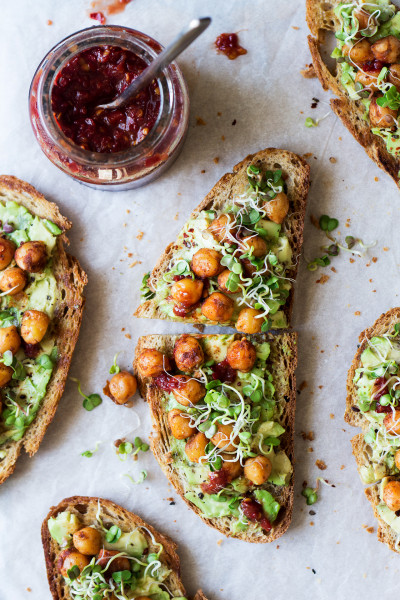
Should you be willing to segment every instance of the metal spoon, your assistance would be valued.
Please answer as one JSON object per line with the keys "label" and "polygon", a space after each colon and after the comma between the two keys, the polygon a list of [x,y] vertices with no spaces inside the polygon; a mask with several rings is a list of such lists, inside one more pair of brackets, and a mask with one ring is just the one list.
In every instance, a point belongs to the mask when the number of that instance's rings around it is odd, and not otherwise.
{"label": "metal spoon", "polygon": [[205,17],[206,18],[193,19],[186,28],[184,28],[171,44],[159,54],[141,74],[129,84],[127,88],[113,101],[105,104],[98,105],[97,108],[110,109],[122,106],[135,96],[155,78],[160,74],[163,69],[167,66],[179,55],[208,27],[211,22],[211,18]]}

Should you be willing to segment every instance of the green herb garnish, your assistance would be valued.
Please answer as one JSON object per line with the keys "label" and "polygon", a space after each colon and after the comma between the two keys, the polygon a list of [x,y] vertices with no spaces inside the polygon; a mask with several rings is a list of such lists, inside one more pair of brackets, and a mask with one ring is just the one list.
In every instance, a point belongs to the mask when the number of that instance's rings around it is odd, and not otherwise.
{"label": "green herb garnish", "polygon": [[102,400],[99,394],[95,393],[91,394],[88,396],[82,392],[81,388],[81,384],[79,380],[75,378],[70,379],[76,383],[78,387],[78,392],[84,399],[82,404],[86,411],[91,411],[102,403]]}

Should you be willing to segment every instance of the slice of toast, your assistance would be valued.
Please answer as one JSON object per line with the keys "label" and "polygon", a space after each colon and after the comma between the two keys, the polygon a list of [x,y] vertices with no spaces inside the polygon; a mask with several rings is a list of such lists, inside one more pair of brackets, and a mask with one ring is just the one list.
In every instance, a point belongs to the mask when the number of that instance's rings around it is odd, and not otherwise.
{"label": "slice of toast", "polygon": [[[154,430],[151,440],[151,448],[163,471],[182,498],[195,513],[208,525],[228,536],[232,536],[247,542],[263,543],[272,542],[284,534],[290,525],[292,514],[294,483],[293,471],[288,486],[277,486],[268,483],[264,486],[282,506],[270,532],[250,531],[231,533],[230,524],[231,517],[207,518],[200,509],[185,497],[185,481],[174,467],[171,457],[171,446],[174,440],[168,423],[167,414],[163,408],[163,393],[148,379],[143,379],[138,375],[139,389],[149,404]],[[281,439],[281,448],[286,454],[293,466],[294,452],[294,427],[296,396],[295,369],[297,365],[297,333],[287,333],[274,335],[261,335],[245,336],[254,343],[269,342],[272,349],[266,365],[272,376],[277,402],[284,406],[279,422],[286,429]],[[141,352],[147,348],[154,348],[171,357],[176,340],[180,335],[150,335],[140,337],[136,348],[134,366],[136,371],[137,360]],[[196,334],[194,338],[211,340],[228,336]],[[242,335],[234,334],[231,339],[241,339]],[[205,361],[210,358],[205,352]]]}
{"label": "slice of toast", "polygon": [[[247,168],[252,164],[267,170],[281,169],[287,188],[287,194],[290,204],[289,212],[283,223],[284,231],[288,238],[293,257],[292,264],[287,269],[287,276],[291,281],[295,281],[297,273],[298,261],[302,246],[306,202],[309,185],[309,166],[302,158],[291,152],[273,148],[269,148],[248,156],[234,167],[232,173],[226,173],[217,183],[191,215],[190,219],[196,219],[202,211],[208,210],[223,211],[225,207],[232,203],[233,198],[243,193],[248,185]],[[155,318],[173,320],[184,322],[216,325],[216,321],[210,321],[201,315],[194,313],[184,317],[175,316],[172,312],[169,316],[159,308],[159,304],[156,298],[151,298],[140,305],[134,315],[138,317]],[[177,248],[176,243],[171,243],[165,250],[152,272],[148,280],[149,291],[155,292],[158,284],[168,270]],[[283,308],[284,316],[289,324],[293,301],[293,285]],[[237,316],[233,315],[230,321],[222,324],[235,326]]]}
{"label": "slice of toast", "polygon": [[30,424],[23,437],[17,441],[9,441],[0,446],[0,450],[5,451],[7,455],[0,462],[0,485],[13,473],[17,459],[23,447],[30,456],[36,453],[47,429],[53,418],[64,389],[72,356],[78,337],[84,304],[83,289],[87,282],[86,275],[75,258],[65,252],[64,245],[69,243],[65,233],[71,227],[71,223],[61,215],[57,206],[53,203],[47,201],[34,187],[12,176],[0,176],[0,202],[13,201],[25,207],[34,215],[51,221],[61,229],[63,233],[57,237],[53,261],[53,272],[57,282],[58,298],[52,323],[53,328],[56,333],[56,342],[59,356],[46,390],[46,394],[44,398],[34,421]]}
{"label": "slice of toast", "polygon": [[[53,600],[72,600],[67,583],[57,568],[58,558],[62,550],[56,541],[51,537],[48,525],[48,520],[55,517],[62,512],[67,511],[78,517],[83,527],[94,526],[99,528],[99,522],[95,516],[100,516],[103,525],[108,529],[113,525],[119,527],[123,533],[139,529],[146,539],[148,546],[148,554],[158,552],[160,543],[163,548],[159,558],[161,563],[171,571],[165,580],[165,587],[172,593],[172,597],[186,597],[186,592],[180,577],[180,560],[176,551],[178,546],[168,537],[158,532],[150,525],[133,513],[114,503],[109,500],[92,497],[74,496],[63,500],[56,506],[52,508],[43,522],[41,531],[42,541],[44,551],[48,580]],[[200,589],[193,600],[207,600]]]}
{"label": "slice of toast", "polygon": [[387,545],[392,551],[399,552],[397,541],[397,536],[395,531],[391,528],[389,524],[384,521],[380,516],[377,510],[378,505],[380,504],[379,489],[379,485],[376,485],[369,487],[365,490],[365,494],[372,506],[375,516],[379,523],[377,531],[377,537],[379,541]]}
{"label": "slice of toast", "polygon": [[393,179],[398,185],[399,177],[400,161],[389,153],[383,140],[372,133],[369,124],[364,118],[365,108],[361,100],[351,100],[342,85],[340,79],[340,72],[332,73],[323,59],[321,47],[325,40],[326,32],[335,32],[340,25],[339,21],[334,12],[334,8],[339,4],[341,0],[332,0],[328,2],[321,0],[306,0],[306,20],[312,35],[308,37],[308,41],[315,72],[319,79],[324,90],[330,89],[338,98],[330,100],[331,108],[354,137],[362,146],[371,159]]}

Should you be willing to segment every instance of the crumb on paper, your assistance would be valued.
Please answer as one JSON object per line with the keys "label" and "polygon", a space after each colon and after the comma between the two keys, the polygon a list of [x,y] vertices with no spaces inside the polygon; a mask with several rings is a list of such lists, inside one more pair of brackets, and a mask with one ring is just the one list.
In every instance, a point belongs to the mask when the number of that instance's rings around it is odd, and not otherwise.
{"label": "crumb on paper", "polygon": [[313,431],[306,432],[302,431],[300,434],[304,441],[305,440],[312,441],[315,439],[315,435]]}
{"label": "crumb on paper", "polygon": [[380,181],[379,180],[379,179],[376,175],[374,178],[375,183],[376,182]]}
{"label": "crumb on paper", "polygon": [[132,268],[139,264],[142,264],[142,261],[138,260],[136,260],[132,262],[129,266],[129,268]]}
{"label": "crumb on paper", "polygon": [[141,240],[143,238],[144,234],[144,232],[139,230],[138,233],[139,234],[135,237],[139,240]]}
{"label": "crumb on paper", "polygon": [[373,281],[372,277],[370,280],[369,278],[369,282],[372,283]]}
{"label": "crumb on paper", "polygon": [[235,126],[237,122],[237,121],[235,118],[232,122],[232,126]]}
{"label": "crumb on paper", "polygon": [[[309,524],[311,525],[309,526],[314,526],[314,522],[312,521],[311,520]],[[315,571],[313,569],[313,571],[315,575]]]}
{"label": "crumb on paper", "polygon": [[337,271],[335,267],[331,267],[331,269],[330,270],[335,273],[337,273]]}
{"label": "crumb on paper", "polygon": [[377,257],[372,257],[372,259],[371,259],[373,263],[375,263],[379,260],[378,259]]}
{"label": "crumb on paper", "polygon": [[27,592],[31,592],[33,590],[29,587],[27,587],[26,590]]}
{"label": "crumb on paper", "polygon": [[292,26],[292,29],[297,30],[301,29],[297,26]]}
{"label": "crumb on paper", "polygon": [[330,278],[330,276],[325,274],[324,274],[315,282],[318,284],[322,284],[322,285],[326,283]]}
{"label": "crumb on paper", "polygon": [[220,546],[222,545],[223,541],[224,540],[220,539],[217,541],[217,545]]}
{"label": "crumb on paper", "polygon": [[389,248],[387,247],[383,247],[383,251],[387,252],[388,250],[389,252]]}
{"label": "crumb on paper", "polygon": [[125,337],[128,339],[132,339],[131,336],[132,335],[128,333],[124,335],[126,336]]}
{"label": "crumb on paper", "polygon": [[356,316],[360,316],[361,314],[361,312],[359,311],[355,311],[354,314]]}
{"label": "crumb on paper", "polygon": [[340,469],[342,470],[345,469],[345,465],[341,465]]}
{"label": "crumb on paper", "polygon": [[127,256],[130,258],[133,256],[133,253],[130,252],[130,254],[129,252]]}
{"label": "crumb on paper", "polygon": [[216,164],[220,163],[219,162],[219,157],[214,157],[213,162]]}
{"label": "crumb on paper", "polygon": [[349,260],[350,263],[354,263],[355,261],[355,259],[351,258]]}
{"label": "crumb on paper", "polygon": [[308,79],[315,78],[316,76],[315,70],[313,65],[311,62],[310,64],[306,64],[305,68],[299,71],[304,78]]}
{"label": "crumb on paper", "polygon": [[222,116],[222,112],[218,111],[217,114],[218,117]]}
{"label": "crumb on paper", "polygon": [[125,331],[125,327],[122,327],[121,332]]}
{"label": "crumb on paper", "polygon": [[338,160],[334,157],[330,157],[329,160],[332,164],[335,164],[337,161]]}
{"label": "crumb on paper", "polygon": [[[53,21],[49,19],[48,21],[47,19],[47,25],[49,26],[53,25]],[[30,592],[30,589],[29,590]]]}
{"label": "crumb on paper", "polygon": [[[324,386],[322,385],[317,386],[320,388],[318,389],[323,389]],[[321,350],[321,354],[322,353],[325,351]]]}
{"label": "crumb on paper", "polygon": [[303,158],[307,159],[312,157],[313,155],[313,153],[311,152],[307,152],[309,153],[306,153],[302,155],[303,157]]}
{"label": "crumb on paper", "polygon": [[204,168],[202,171],[201,169],[201,174],[207,173],[206,172],[206,171]]}
{"label": "crumb on paper", "polygon": [[336,418],[335,417],[334,413],[330,413],[330,418],[332,419]]}
{"label": "crumb on paper", "polygon": [[174,220],[178,220],[179,216],[179,212],[177,212],[174,217]]}
{"label": "crumb on paper", "polygon": [[130,209],[126,209],[127,214],[130,214],[131,210],[130,212]]}
{"label": "crumb on paper", "polygon": [[196,126],[205,126],[206,124],[206,122],[200,117],[196,117]]}
{"label": "crumb on paper", "polygon": [[313,453],[313,448],[311,447],[310,446],[307,450],[307,452],[312,453]]}
{"label": "crumb on paper", "polygon": [[298,389],[300,390],[298,391],[301,391],[305,389],[306,388],[308,384],[306,380],[303,380],[300,384]]}
{"label": "crumb on paper", "polygon": [[374,533],[374,527],[372,526],[368,526],[364,524],[364,525],[361,526],[367,531],[367,532],[371,534]]}
{"label": "crumb on paper", "polygon": [[225,141],[225,137],[223,134],[221,137],[222,142],[223,141]]}
{"label": "crumb on paper", "polygon": [[317,228],[319,229],[320,228],[319,224],[319,220],[315,216],[311,214],[310,216],[310,220],[313,225]]}
{"label": "crumb on paper", "polygon": [[373,292],[371,293],[376,293],[376,289],[371,291]]}
{"label": "crumb on paper", "polygon": [[173,497],[167,497],[166,500],[171,502],[175,499]]}
{"label": "crumb on paper", "polygon": [[318,469],[322,470],[326,470],[327,468],[327,466],[325,462],[319,459],[318,458],[315,462],[315,466],[316,465]]}

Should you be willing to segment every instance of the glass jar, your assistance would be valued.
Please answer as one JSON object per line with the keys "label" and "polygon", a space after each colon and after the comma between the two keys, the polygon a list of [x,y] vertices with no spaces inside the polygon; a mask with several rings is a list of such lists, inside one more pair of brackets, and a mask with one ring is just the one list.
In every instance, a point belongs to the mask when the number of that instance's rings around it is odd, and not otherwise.
{"label": "glass jar", "polygon": [[152,181],[160,175],[174,162],[182,148],[188,127],[189,107],[189,98],[186,83],[178,66],[174,62],[163,71],[163,76],[158,79],[158,85],[160,92],[160,110],[154,126],[142,141],[126,150],[108,154],[85,150],[66,137],[57,123],[51,107],[52,86],[60,71],[72,57],[91,47],[105,45],[119,46],[136,54],[148,64],[164,49],[157,41],[138,31],[119,26],[95,26],[75,33],[58,43],[45,57],[40,64],[33,78],[29,95],[29,106],[31,123],[37,140],[42,150],[51,161],[65,173],[84,184],[98,189],[115,191],[135,188]]}

